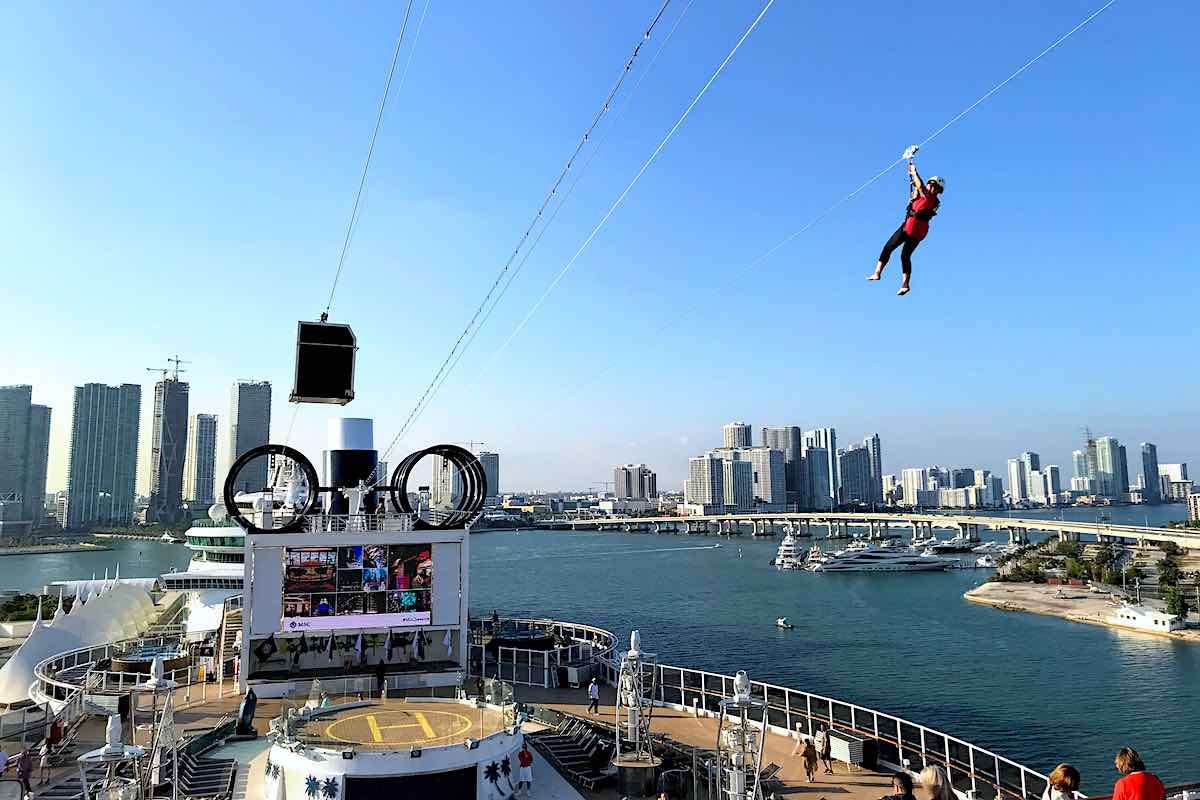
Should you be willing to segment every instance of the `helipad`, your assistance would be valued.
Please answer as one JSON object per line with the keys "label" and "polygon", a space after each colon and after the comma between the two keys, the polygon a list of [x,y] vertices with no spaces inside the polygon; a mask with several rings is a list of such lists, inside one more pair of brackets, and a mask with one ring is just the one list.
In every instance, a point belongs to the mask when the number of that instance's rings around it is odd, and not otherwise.
{"label": "helipad", "polygon": [[298,737],[307,743],[331,746],[353,745],[357,747],[387,749],[391,748],[434,747],[461,743],[468,739],[480,739],[505,728],[501,713],[492,709],[479,709],[470,704],[409,701],[379,701],[369,706],[360,706],[317,716],[306,723],[298,732]]}

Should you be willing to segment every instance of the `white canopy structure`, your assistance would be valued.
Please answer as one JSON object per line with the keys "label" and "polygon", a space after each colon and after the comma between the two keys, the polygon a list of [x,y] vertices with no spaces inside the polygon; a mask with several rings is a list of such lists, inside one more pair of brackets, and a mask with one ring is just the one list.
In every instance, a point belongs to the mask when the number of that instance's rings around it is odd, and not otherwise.
{"label": "white canopy structure", "polygon": [[[29,636],[0,669],[0,703],[11,704],[30,699],[29,690],[34,680],[34,668],[39,662],[65,651],[102,644],[135,636],[146,629],[153,618],[153,602],[146,589],[130,581],[113,581],[105,588],[102,581],[96,581],[94,586],[88,585],[79,597],[89,597],[85,602],[77,601],[69,613],[63,613],[61,603],[50,622],[35,625]],[[91,580],[76,583],[93,584]],[[62,592],[71,594],[64,586]]]}

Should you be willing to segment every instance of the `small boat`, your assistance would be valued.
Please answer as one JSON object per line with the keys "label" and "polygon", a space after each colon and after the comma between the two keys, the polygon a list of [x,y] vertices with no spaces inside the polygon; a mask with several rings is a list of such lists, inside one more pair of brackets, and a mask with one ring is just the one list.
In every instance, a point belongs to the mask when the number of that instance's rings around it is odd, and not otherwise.
{"label": "small boat", "polygon": [[166,531],[160,538],[161,542],[175,544],[181,544],[185,542],[183,538]]}
{"label": "small boat", "polygon": [[988,568],[993,569],[998,567],[997,561],[994,555],[990,554],[985,554],[976,559],[975,564],[976,568]]}
{"label": "small boat", "polygon": [[794,629],[794,625],[788,622],[787,617],[780,617],[776,619],[775,624],[777,628],[784,629]]}

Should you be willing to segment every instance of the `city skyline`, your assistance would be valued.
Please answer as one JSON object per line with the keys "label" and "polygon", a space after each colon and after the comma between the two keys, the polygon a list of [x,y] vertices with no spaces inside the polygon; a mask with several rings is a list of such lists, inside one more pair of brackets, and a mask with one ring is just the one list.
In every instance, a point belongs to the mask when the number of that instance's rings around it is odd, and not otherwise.
{"label": "city skyline", "polygon": [[[560,490],[584,490],[595,483],[595,477],[611,473],[613,463],[647,463],[657,472],[659,491],[682,491],[687,459],[699,452],[722,447],[725,422],[717,418],[707,431],[681,430],[674,436],[656,436],[652,450],[642,450],[636,441],[613,444],[574,442],[587,457],[575,459],[563,468],[539,469],[540,452],[531,457],[527,441],[504,442],[489,433],[500,444],[494,449],[505,453],[505,491]],[[952,447],[932,448],[927,444],[909,442],[911,457],[903,452],[906,431],[875,430],[868,425],[861,429],[878,433],[884,443],[882,474],[899,474],[900,469],[926,464],[952,465],[969,464],[1004,477],[1005,487],[1009,486],[1007,463],[1013,453],[1033,447],[1047,463],[1061,467],[1064,485],[1068,487],[1075,473],[1072,453],[1080,448],[1083,425],[1073,425],[1062,431],[1051,431],[1035,436],[1011,434],[1014,445],[999,444],[993,430],[979,437],[979,444],[961,440]],[[1194,451],[1152,433],[1149,424],[1111,434],[1134,452],[1126,457],[1131,486],[1142,469],[1142,442],[1155,443],[1158,463],[1200,462]],[[71,413],[52,414],[46,490],[51,493],[66,489]],[[319,457],[324,442],[324,421],[333,416],[366,416],[351,405],[340,415],[311,408],[296,417],[306,419],[313,431],[303,431],[298,423],[291,444]],[[149,435],[142,435],[139,446],[137,494],[149,495]],[[223,419],[217,438],[216,494],[220,492],[228,457],[228,433]],[[50,397],[36,385],[32,386],[35,405],[71,409],[72,399]],[[190,381],[190,398],[220,396],[221,389]],[[296,406],[277,399],[271,403],[272,415],[289,418]],[[153,404],[142,403],[140,429],[149,433],[153,420]],[[220,402],[190,400],[191,409],[198,413],[222,406]],[[376,420],[382,432],[379,443],[381,458],[389,440],[387,420]],[[396,462],[396,456],[418,448],[415,444],[406,448],[398,446],[389,459]],[[1054,447],[1020,444],[1037,439],[1059,443]],[[751,432],[773,427],[748,421]],[[153,382],[146,382],[142,391],[152,397]],[[555,452],[560,457],[571,454],[569,445]],[[850,438],[842,449],[861,443],[857,438]],[[226,383],[224,402],[228,406],[230,384]],[[560,483],[553,480],[551,472],[564,475]],[[1094,430],[1112,430],[1093,423]],[[827,427],[843,429],[842,422]],[[579,476],[575,481],[567,477],[573,472]],[[762,442],[759,434],[752,434],[756,442]],[[605,459],[604,452],[618,457]],[[0,380],[13,378],[4,374]]]}
{"label": "city skyline", "polygon": [[[1129,443],[1157,442],[1161,461],[1186,461],[1200,451],[1200,425],[1190,405],[1200,380],[1162,340],[1200,289],[1190,258],[1191,126],[1144,124],[1187,95],[1194,66],[1189,25],[1166,26],[1119,3],[921,150],[920,168],[947,177],[945,202],[917,256],[912,294],[902,299],[862,280],[907,202],[899,166],[768,258],[758,259],[1077,23],[1085,10],[1076,1],[1009,8],[875,5],[870,12],[776,4],[658,159],[526,325],[521,322],[749,21],[745,7],[719,4],[689,13],[652,71],[642,58],[621,95],[591,169],[570,174],[577,187],[484,327],[390,459],[429,443],[481,438],[505,454],[505,488],[588,487],[620,462],[658,464],[661,487],[681,487],[688,455],[722,443],[709,433],[735,418],[758,428],[775,420],[881,433],[888,473],[918,463],[977,463],[1001,474],[1010,455],[1030,448],[1065,466],[1085,423]],[[25,32],[4,52],[24,78],[2,88],[8,108],[26,109],[0,131],[5,151],[18,152],[0,208],[12,228],[4,249],[11,329],[31,332],[29,344],[6,352],[3,382],[33,384],[37,403],[66,410],[76,382],[139,383],[167,347],[188,355],[193,410],[226,415],[228,384],[243,375],[271,381],[281,396],[292,383],[297,319],[317,319],[330,288],[401,13],[396,7],[356,16],[314,6],[281,21],[256,9],[215,17],[198,9],[79,8],[66,27],[49,7],[14,7],[9,28]],[[352,323],[361,345],[351,414],[376,419],[382,443],[397,432],[506,259],[646,24],[646,8],[623,4],[602,12],[565,6],[517,16],[497,7],[431,7],[411,68],[389,107],[330,319]],[[909,55],[899,27],[938,41],[943,68],[923,82],[921,103],[902,102],[889,87],[896,63]],[[294,408],[272,401],[277,436],[319,453],[328,409],[301,408],[290,438],[285,433]],[[1124,210],[1138,238],[1112,245],[1110,185],[1153,185],[1156,201]],[[1114,322],[1103,368],[1088,368],[1078,348],[1078,309]],[[805,103],[776,102],[815,62],[829,65],[838,82],[802,81],[826,112],[815,125]],[[51,489],[65,484],[66,412],[52,418]],[[688,323],[735,300],[753,304],[727,331]],[[1123,114],[1096,125],[1094,92]],[[1000,235],[995,220],[1019,204],[1015,235]],[[932,325],[961,334],[917,341],[911,334]],[[537,104],[539,115],[520,115],[511,97]],[[493,119],[488,148],[470,135]],[[860,45],[849,52],[840,38],[851,24]],[[1131,61],[1157,80],[1128,80]],[[136,295],[137,317],[113,319]],[[1132,147],[1151,158],[1112,159]],[[412,300],[417,285],[437,299]],[[61,76],[93,75],[86,85]]]}

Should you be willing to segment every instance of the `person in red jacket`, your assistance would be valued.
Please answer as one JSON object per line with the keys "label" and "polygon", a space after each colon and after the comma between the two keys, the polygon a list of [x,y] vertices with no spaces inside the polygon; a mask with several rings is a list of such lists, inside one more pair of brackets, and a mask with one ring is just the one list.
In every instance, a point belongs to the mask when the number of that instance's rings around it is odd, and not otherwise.
{"label": "person in red jacket", "polygon": [[909,175],[913,187],[905,221],[888,240],[882,250],[874,273],[867,278],[871,281],[878,281],[895,248],[901,247],[901,258],[903,269],[903,281],[897,295],[905,295],[910,291],[911,255],[918,245],[928,233],[929,221],[936,213],[940,202],[939,197],[946,186],[942,178],[935,176],[924,182],[916,170],[915,162],[909,161]]}
{"label": "person in red jacket", "polygon": [[1117,754],[1114,762],[1117,769],[1124,776],[1115,782],[1112,800],[1165,800],[1166,794],[1165,787],[1159,778],[1146,770],[1145,764],[1136,750],[1126,747]]}

